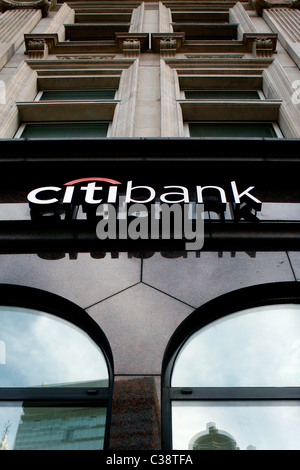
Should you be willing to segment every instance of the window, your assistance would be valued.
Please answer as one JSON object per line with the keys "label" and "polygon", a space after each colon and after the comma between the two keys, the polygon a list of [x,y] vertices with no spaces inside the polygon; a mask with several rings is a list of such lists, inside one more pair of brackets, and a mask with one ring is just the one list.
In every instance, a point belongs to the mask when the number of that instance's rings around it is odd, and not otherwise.
{"label": "window", "polygon": [[248,76],[233,77],[229,75],[225,76],[214,76],[190,77],[190,79],[179,77],[180,92],[178,102],[181,108],[184,125],[184,136],[189,137],[228,138],[282,138],[283,134],[278,124],[281,100],[273,99],[266,99],[262,90],[262,78],[257,76],[254,80]]}
{"label": "window", "polygon": [[174,449],[207,450],[249,449],[266,450],[295,450],[300,448],[298,433],[300,422],[300,381],[299,376],[300,360],[300,290],[297,283],[281,283],[244,289],[221,297],[198,309],[175,334],[169,345],[164,366],[165,373],[163,394],[166,411],[164,425],[165,447]]}
{"label": "window", "polygon": [[109,99],[113,100],[115,96],[115,90],[46,90],[38,93],[36,100],[43,101],[52,101],[59,100],[57,101],[70,100],[77,100],[75,101],[81,100],[85,101],[90,100],[98,100]]}
{"label": "window", "polygon": [[33,102],[22,102],[18,103],[19,118],[21,124],[14,137],[16,138],[96,138],[109,136],[115,109],[118,102],[115,98],[116,90],[103,88],[97,89],[80,89],[46,88],[38,92]]}
{"label": "window", "polygon": [[16,135],[19,138],[83,138],[106,137],[107,135],[109,124],[107,123],[85,122],[59,122],[57,123],[24,123],[19,129]]}
{"label": "window", "polygon": [[172,11],[172,22],[171,24],[174,32],[184,32],[187,40],[228,40],[237,39],[237,30],[238,24],[229,24],[229,16],[228,12],[219,12],[189,11],[181,12]]}
{"label": "window", "polygon": [[188,90],[184,91],[186,99],[259,99],[262,97],[262,93],[257,90],[232,90],[228,89],[226,90]]}
{"label": "window", "polygon": [[202,122],[200,123],[189,123],[188,125],[190,137],[216,137],[227,138],[234,137],[259,137],[274,138],[282,136],[278,126],[276,123],[268,122]]}
{"label": "window", "polygon": [[90,22],[85,24],[83,23],[65,24],[66,38],[67,41],[88,41],[115,40],[116,33],[129,33],[130,23],[128,22],[105,22],[94,23]]}
{"label": "window", "polygon": [[110,350],[104,335],[85,313],[71,303],[53,295],[34,289],[6,285],[1,285],[0,329],[0,361],[1,377],[0,400],[0,448],[10,450],[89,450],[107,448],[108,428],[111,400],[112,363]]}

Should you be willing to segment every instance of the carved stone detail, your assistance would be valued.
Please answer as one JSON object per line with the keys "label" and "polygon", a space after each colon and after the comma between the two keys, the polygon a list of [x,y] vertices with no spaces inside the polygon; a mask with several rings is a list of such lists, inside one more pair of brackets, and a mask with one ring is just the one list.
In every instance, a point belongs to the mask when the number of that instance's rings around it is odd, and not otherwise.
{"label": "carved stone detail", "polygon": [[127,39],[123,41],[122,45],[123,53],[125,57],[135,57],[139,55],[140,53],[141,48],[141,44],[139,40],[134,39],[130,40],[131,39]]}
{"label": "carved stone detail", "polygon": [[271,39],[268,39],[258,38],[253,42],[252,51],[253,55],[257,57],[271,57],[273,54],[273,43]]}
{"label": "carved stone detail", "polygon": [[23,9],[34,9],[41,10],[42,14],[44,17],[48,15],[48,13],[52,7],[56,4],[56,0],[33,0],[29,1],[11,0],[0,0],[0,12],[4,12],[8,10]]}
{"label": "carved stone detail", "polygon": [[81,54],[79,55],[57,55],[57,58],[61,60],[70,61],[79,61],[77,60],[90,61],[107,60],[111,60],[116,56],[114,55],[85,55]]}
{"label": "carved stone detail", "polygon": [[43,59],[47,57],[48,53],[48,47],[46,41],[43,39],[33,39],[29,41],[28,40],[27,49],[28,58],[31,59]]}
{"label": "carved stone detail", "polygon": [[177,51],[177,43],[176,39],[168,38],[164,38],[160,40],[160,54],[164,57],[170,57],[174,55]]}
{"label": "carved stone detail", "polygon": [[259,16],[261,16],[263,12],[264,9],[281,8],[300,8],[300,0],[248,0],[250,5],[255,9]]}
{"label": "carved stone detail", "polygon": [[151,47],[154,52],[159,52],[166,57],[175,55],[174,53],[179,51],[185,40],[185,33],[181,32],[177,33],[152,33],[151,38]]}
{"label": "carved stone detail", "polygon": [[208,60],[217,59],[219,60],[222,59],[226,60],[231,59],[240,59],[244,57],[244,54],[185,54],[185,56],[189,59],[201,59],[205,60],[210,59]]}

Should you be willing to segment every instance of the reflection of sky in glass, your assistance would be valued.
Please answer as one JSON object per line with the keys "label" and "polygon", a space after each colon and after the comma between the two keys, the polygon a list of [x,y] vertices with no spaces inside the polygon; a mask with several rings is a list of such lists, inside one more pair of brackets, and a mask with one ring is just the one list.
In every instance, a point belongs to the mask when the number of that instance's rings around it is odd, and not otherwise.
{"label": "reflection of sky in glass", "polygon": [[217,406],[211,402],[199,404],[195,402],[173,403],[172,409],[173,431],[173,449],[178,450],[189,450],[189,443],[196,434],[206,430],[207,423],[214,422],[217,428],[228,433],[235,439],[237,446],[241,450],[246,450],[249,445],[253,446],[258,450],[300,450],[300,444],[299,434],[300,424],[300,406],[294,406],[295,402],[290,403],[284,402],[280,404],[272,406],[261,402],[253,402],[247,405],[240,402],[234,402],[234,404],[227,404],[221,401]]}
{"label": "reflection of sky in glass", "polygon": [[0,337],[2,356],[0,362],[0,387],[20,387],[50,385],[73,385],[91,381],[106,381],[98,385],[108,386],[108,372],[104,356],[100,349],[85,332],[68,322],[55,316],[34,310],[1,306],[0,311]]}
{"label": "reflection of sky in glass", "polygon": [[192,336],[183,347],[176,360],[172,377],[172,386],[300,386],[300,305],[283,304],[281,305],[269,306],[250,309],[224,317],[208,325]]}

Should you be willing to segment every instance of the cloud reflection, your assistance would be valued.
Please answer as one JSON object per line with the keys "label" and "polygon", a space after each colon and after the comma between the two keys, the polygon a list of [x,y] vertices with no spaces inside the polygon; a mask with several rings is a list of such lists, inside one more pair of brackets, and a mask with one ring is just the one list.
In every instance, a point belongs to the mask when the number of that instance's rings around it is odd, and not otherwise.
{"label": "cloud reflection", "polygon": [[172,386],[299,386],[300,350],[300,305],[287,304],[254,308],[230,315],[212,323],[193,335],[183,347],[176,361],[172,378]]}
{"label": "cloud reflection", "polygon": [[92,381],[108,379],[108,371],[102,351],[89,337],[85,332],[68,322],[52,315],[32,310],[13,307],[0,307],[0,340],[5,344],[6,352],[6,364],[0,364],[0,387],[12,387],[52,385],[69,385]]}

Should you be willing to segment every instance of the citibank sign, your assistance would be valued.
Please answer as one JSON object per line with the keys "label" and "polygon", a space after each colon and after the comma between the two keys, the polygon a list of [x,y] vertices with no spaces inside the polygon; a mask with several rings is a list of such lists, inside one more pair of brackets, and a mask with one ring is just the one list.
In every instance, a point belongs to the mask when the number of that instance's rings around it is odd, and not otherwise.
{"label": "citibank sign", "polygon": [[[203,186],[197,185],[191,189],[184,186],[172,185],[163,186],[163,192],[158,193],[154,187],[146,185],[134,185],[132,181],[128,181],[124,184],[113,179],[98,177],[91,177],[73,180],[65,183],[62,187],[56,186],[46,186],[37,188],[31,191],[27,197],[30,205],[39,206],[47,206],[58,203],[67,204],[71,204],[79,194],[83,199],[84,203],[93,205],[106,203],[109,204],[116,204],[121,194],[126,204],[139,203],[144,204],[153,202],[157,200],[161,203],[169,204],[180,203],[196,203],[201,204],[205,203],[205,194],[214,194],[224,209],[229,200],[237,207],[244,203],[249,205],[257,210],[261,210],[262,203],[257,197],[253,195],[254,185],[244,189],[240,189],[235,181],[230,181],[230,194],[226,194],[225,189],[219,186]],[[122,187],[122,191],[118,189]]]}
{"label": "citibank sign", "polygon": [[[183,186],[163,186],[159,192],[151,186],[145,185],[134,185],[132,179],[124,184],[112,179],[96,177],[93,178],[83,178],[67,182],[62,187],[56,186],[50,186],[40,187],[31,191],[28,195],[28,200],[31,208],[43,212],[52,207],[58,205],[70,213],[80,205],[90,212],[90,208],[96,208],[92,211],[97,217],[96,235],[100,240],[111,239],[174,239],[189,240],[185,244],[185,250],[200,250],[204,243],[204,210],[207,194],[213,193],[218,207],[224,211],[228,202],[226,191],[220,186],[197,186],[190,188]],[[262,203],[252,194],[253,185],[241,191],[235,181],[231,181],[230,186],[231,199],[236,208],[245,203],[258,211]]]}

